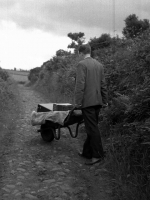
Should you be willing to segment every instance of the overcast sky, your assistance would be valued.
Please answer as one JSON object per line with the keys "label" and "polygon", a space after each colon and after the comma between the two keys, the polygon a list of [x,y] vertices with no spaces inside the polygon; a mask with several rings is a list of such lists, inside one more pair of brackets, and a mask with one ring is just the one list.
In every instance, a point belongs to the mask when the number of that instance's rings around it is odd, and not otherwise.
{"label": "overcast sky", "polygon": [[41,66],[46,61],[53,57],[58,49],[62,49],[67,50],[67,46],[72,41],[66,36],[70,32],[84,32],[87,42],[90,38],[99,37],[103,33],[108,33],[113,36],[115,34],[121,35],[122,30],[125,25],[124,21],[127,16],[131,14],[136,14],[141,19],[150,19],[150,0],[0,0],[0,65],[2,68],[13,69],[15,68],[20,69],[29,69]]}

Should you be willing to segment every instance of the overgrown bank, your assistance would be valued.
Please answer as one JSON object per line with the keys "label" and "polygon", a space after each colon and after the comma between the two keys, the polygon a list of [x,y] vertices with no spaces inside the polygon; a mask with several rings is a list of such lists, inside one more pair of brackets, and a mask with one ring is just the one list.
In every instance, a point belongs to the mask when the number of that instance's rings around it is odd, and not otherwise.
{"label": "overgrown bank", "polygon": [[[9,77],[8,73],[0,68],[0,125],[1,129],[0,133],[0,176],[1,178],[1,174],[5,174],[3,172],[5,169],[5,154],[6,156],[9,152],[10,147],[13,141],[14,130],[16,125],[15,121],[17,114],[16,110],[18,111],[17,96],[17,87],[13,80]],[[0,184],[1,186],[1,181]]]}
{"label": "overgrown bank", "polygon": [[[108,170],[113,178],[115,200],[120,199],[127,199],[145,200],[150,198],[149,188],[150,190],[150,128],[150,97],[149,99],[150,90],[150,30],[148,30],[134,38],[121,39],[117,37],[111,39],[109,45],[94,50],[93,55],[104,64],[109,94],[109,107],[102,112],[100,118],[100,125],[101,133],[105,142],[105,147],[107,151],[108,165]],[[29,79],[32,81],[32,75],[34,75],[34,86],[48,94],[53,102],[73,102],[73,97],[75,81],[75,68],[78,61],[76,54],[71,54],[69,55],[57,55],[45,63],[37,70],[36,68],[31,71]]]}

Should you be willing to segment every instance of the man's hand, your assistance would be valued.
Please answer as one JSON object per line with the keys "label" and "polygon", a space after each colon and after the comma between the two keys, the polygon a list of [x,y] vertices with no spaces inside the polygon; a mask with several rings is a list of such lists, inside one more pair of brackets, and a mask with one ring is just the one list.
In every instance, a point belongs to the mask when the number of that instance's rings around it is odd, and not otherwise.
{"label": "man's hand", "polygon": [[105,104],[104,103],[102,107],[104,108],[108,107],[108,103]]}
{"label": "man's hand", "polygon": [[74,107],[78,109],[81,109],[82,107],[82,105],[75,104]]}

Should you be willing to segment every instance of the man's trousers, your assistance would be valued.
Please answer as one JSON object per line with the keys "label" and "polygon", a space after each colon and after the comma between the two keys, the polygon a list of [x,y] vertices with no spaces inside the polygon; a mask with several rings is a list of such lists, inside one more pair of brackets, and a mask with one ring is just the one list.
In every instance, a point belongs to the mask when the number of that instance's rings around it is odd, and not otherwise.
{"label": "man's trousers", "polygon": [[86,133],[87,133],[87,137],[85,142],[83,146],[83,156],[87,157],[88,158],[102,158],[104,157],[104,153],[101,140],[100,132],[98,126],[98,118],[101,107],[102,106],[90,106],[92,107],[83,108],[82,111],[83,116],[85,125]]}

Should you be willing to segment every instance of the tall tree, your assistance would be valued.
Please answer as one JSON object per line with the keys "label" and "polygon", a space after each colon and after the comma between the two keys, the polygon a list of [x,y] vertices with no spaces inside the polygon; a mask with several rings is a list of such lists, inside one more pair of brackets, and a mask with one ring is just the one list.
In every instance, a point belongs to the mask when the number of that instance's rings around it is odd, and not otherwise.
{"label": "tall tree", "polygon": [[74,49],[74,53],[77,53],[77,50],[80,45],[84,43],[85,39],[85,34],[83,32],[75,33],[70,33],[72,32],[68,33],[67,37],[68,36],[72,41],[71,44],[68,45],[68,48],[70,48]]}
{"label": "tall tree", "polygon": [[109,34],[105,34],[107,33],[103,34],[99,37],[97,38],[95,37],[90,39],[89,45],[90,43],[92,50],[93,51],[101,48],[108,47],[111,43],[112,39]]}
{"label": "tall tree", "polygon": [[139,35],[150,27],[150,24],[148,19],[140,20],[138,18],[135,14],[131,14],[133,15],[129,15],[124,21],[125,21],[125,27],[124,27],[122,32],[125,37],[128,38],[133,38]]}
{"label": "tall tree", "polygon": [[62,49],[60,49],[56,51],[56,56],[60,56],[61,57],[65,56],[70,55],[70,52],[68,52]]}

